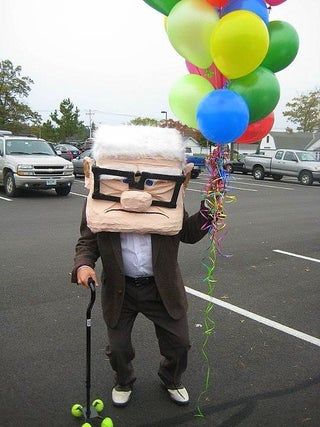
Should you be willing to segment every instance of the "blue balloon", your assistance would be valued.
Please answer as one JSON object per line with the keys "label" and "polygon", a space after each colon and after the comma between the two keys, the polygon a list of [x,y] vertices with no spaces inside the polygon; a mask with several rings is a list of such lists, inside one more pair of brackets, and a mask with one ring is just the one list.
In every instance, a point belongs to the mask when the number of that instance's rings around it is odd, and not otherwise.
{"label": "blue balloon", "polygon": [[230,0],[228,5],[222,9],[222,17],[228,13],[232,12],[236,10],[247,10],[252,12],[256,14],[264,21],[267,26],[269,22],[269,14],[267,6],[264,0]]}
{"label": "blue balloon", "polygon": [[231,90],[225,89],[211,91],[200,103],[197,110],[197,120],[198,128],[206,139],[217,144],[226,144],[235,141],[244,133],[248,126],[249,122],[249,110],[247,104],[241,96]]}

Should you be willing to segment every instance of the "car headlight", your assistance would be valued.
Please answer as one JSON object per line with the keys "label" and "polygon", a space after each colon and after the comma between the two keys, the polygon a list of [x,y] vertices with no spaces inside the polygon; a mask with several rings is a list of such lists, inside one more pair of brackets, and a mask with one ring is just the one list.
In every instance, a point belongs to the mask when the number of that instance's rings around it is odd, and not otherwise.
{"label": "car headlight", "polygon": [[17,174],[20,175],[25,175],[23,176],[29,175],[33,175],[33,165],[23,164],[19,164],[17,167]]}
{"label": "car headlight", "polygon": [[73,164],[72,163],[67,165],[66,166],[65,164],[64,169],[69,170],[73,170],[74,168]]}

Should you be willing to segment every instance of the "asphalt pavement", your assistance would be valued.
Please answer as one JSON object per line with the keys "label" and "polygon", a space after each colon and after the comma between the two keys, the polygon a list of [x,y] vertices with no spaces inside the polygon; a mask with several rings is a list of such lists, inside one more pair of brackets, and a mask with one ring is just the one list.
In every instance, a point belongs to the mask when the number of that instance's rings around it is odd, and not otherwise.
{"label": "asphalt pavement", "polygon": [[[192,400],[187,408],[173,404],[159,384],[157,370],[160,357],[153,325],[142,316],[138,317],[133,333],[136,356],[134,364],[137,377],[132,400],[126,409],[112,408],[110,393],[113,383],[113,374],[105,357],[106,333],[98,300],[93,311],[92,398],[99,397],[105,401],[104,415],[112,417],[115,427],[198,426],[285,426],[320,426],[320,321],[319,317],[320,229],[320,183],[306,188],[290,178],[277,183],[272,180],[256,181],[250,176],[234,174],[229,185],[230,194],[236,195],[237,201],[227,205],[227,232],[222,245],[223,254],[217,258],[212,316],[216,323],[205,350],[210,366],[210,387],[199,403],[205,417],[196,417],[198,398],[205,389],[207,368],[203,353],[206,308],[208,304],[207,286],[204,280],[210,242],[207,237],[195,245],[180,245],[180,263],[188,293],[190,334],[192,343],[188,370],[183,379]],[[1,284],[0,312],[1,332],[0,427],[33,426],[81,426],[81,421],[72,418],[70,408],[73,403],[85,404],[85,312],[89,297],[89,292],[70,283],[74,246],[78,237],[80,215],[86,192],[82,180],[77,179],[68,197],[59,197],[53,192],[31,192],[11,200],[0,190]],[[189,213],[196,212],[200,204],[202,188],[207,178],[204,173],[197,179],[191,181],[185,202]]]}

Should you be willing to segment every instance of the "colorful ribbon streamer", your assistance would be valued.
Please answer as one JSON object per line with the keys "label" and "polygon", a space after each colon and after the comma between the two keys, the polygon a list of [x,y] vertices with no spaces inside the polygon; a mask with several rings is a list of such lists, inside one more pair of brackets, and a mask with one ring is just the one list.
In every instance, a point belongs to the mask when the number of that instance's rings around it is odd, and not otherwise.
{"label": "colorful ribbon streamer", "polygon": [[[225,231],[226,225],[225,221],[227,216],[224,209],[224,202],[232,202],[236,200],[234,196],[227,195],[227,188],[229,180],[229,175],[224,168],[224,163],[228,156],[227,152],[220,146],[213,149],[206,162],[208,171],[210,176],[204,190],[204,203],[200,213],[207,219],[203,229],[208,231],[210,239],[210,244],[208,262],[204,265],[206,269],[206,276],[204,280],[207,285],[207,295],[212,297],[214,292],[216,280],[214,276],[216,264],[217,253],[227,257],[232,256],[223,253],[221,248],[223,240],[226,234]],[[203,389],[198,398],[197,410],[196,417],[204,418],[204,414],[201,407],[201,402],[208,392],[212,375],[209,357],[207,351],[208,342],[215,329],[215,322],[212,318],[213,303],[209,302],[206,307],[204,314],[204,340],[202,346],[202,353],[206,366],[205,381]]]}

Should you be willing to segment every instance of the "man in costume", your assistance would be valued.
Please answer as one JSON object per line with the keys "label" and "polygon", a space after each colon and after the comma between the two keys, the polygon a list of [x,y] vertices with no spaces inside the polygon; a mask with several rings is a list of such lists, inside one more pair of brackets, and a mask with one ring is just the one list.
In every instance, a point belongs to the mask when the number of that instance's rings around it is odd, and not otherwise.
{"label": "man in costume", "polygon": [[112,390],[112,401],[115,406],[125,406],[130,400],[135,379],[132,363],[134,352],[131,340],[131,333],[137,313],[142,313],[154,323],[162,359],[158,374],[170,397],[177,404],[187,404],[189,400],[188,392],[181,382],[181,377],[187,366],[187,355],[190,347],[187,320],[187,298],[177,260],[179,243],[197,243],[206,233],[204,226],[206,219],[202,211],[189,217],[183,206],[186,182],[191,175],[190,165],[185,165],[185,148],[180,134],[174,129],[152,127],[120,126],[103,126],[96,132],[93,150],[93,161],[87,161],[85,168],[86,186],[90,191],[83,212],[80,230],[81,235],[76,246],[75,262],[72,277],[72,282],[87,286],[90,277],[96,281],[95,264],[100,256],[103,268],[101,293],[103,314],[107,326],[109,342],[108,356],[116,378],[116,383]]}

